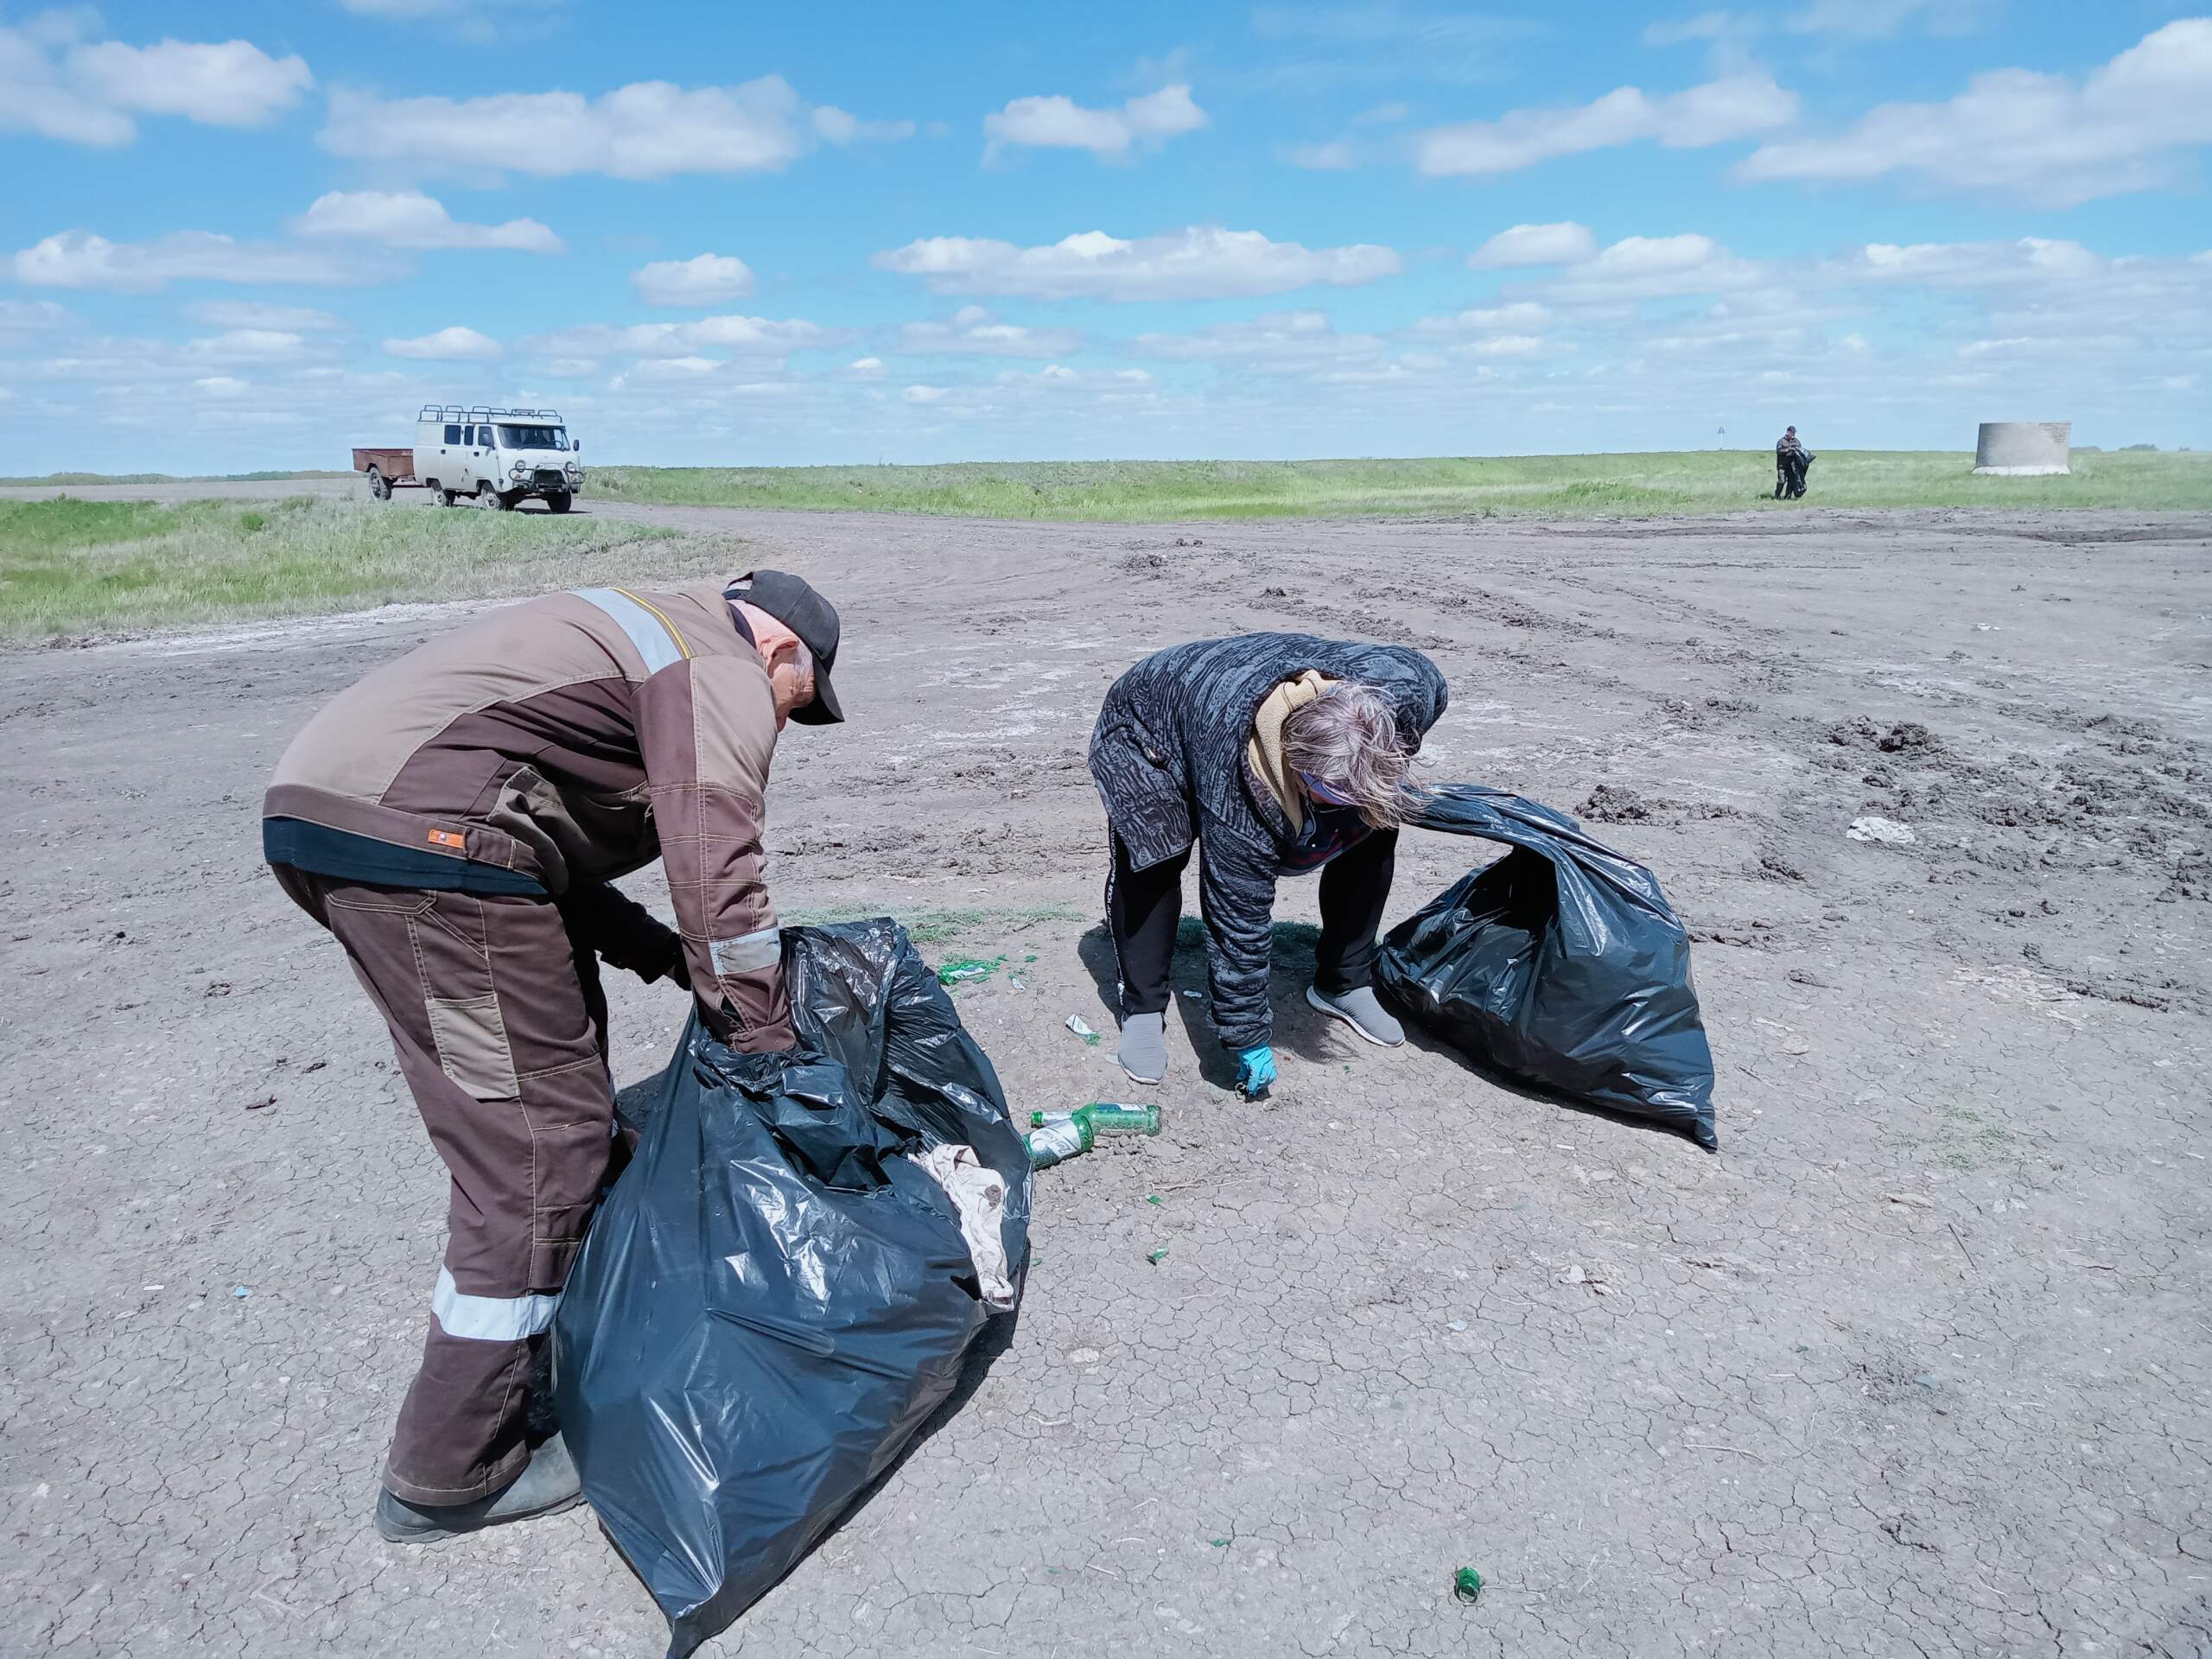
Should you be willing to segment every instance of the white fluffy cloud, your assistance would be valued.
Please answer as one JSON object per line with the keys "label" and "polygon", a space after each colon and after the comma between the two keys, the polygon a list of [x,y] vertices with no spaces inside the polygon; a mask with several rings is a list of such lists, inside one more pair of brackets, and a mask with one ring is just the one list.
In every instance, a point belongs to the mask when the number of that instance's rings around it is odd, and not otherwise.
{"label": "white fluffy cloud", "polygon": [[1083,349],[1084,337],[1078,329],[1031,327],[1001,322],[982,307],[965,307],[949,321],[913,321],[901,326],[896,349],[904,355],[961,354],[1043,359],[1069,356]]}
{"label": "white fluffy cloud", "polygon": [[1646,26],[1642,37],[1646,46],[1664,47],[1692,42],[1722,43],[1748,40],[1777,28],[1789,34],[1821,35],[1861,41],[1885,40],[1910,31],[1941,35],[1965,34],[1989,19],[2001,7],[2002,0],[1809,0],[1809,3],[1759,12],[1711,10],[1682,18],[1656,21]]}
{"label": "white fluffy cloud", "polygon": [[306,63],[296,55],[276,60],[244,40],[204,44],[167,40],[145,47],[83,39],[92,16],[82,10],[42,13],[17,27],[0,26],[0,130],[24,130],[66,142],[103,147],[126,145],[137,137],[137,114],[178,116],[206,124],[234,127],[260,126],[290,107],[315,82]]}
{"label": "white fluffy cloud", "polygon": [[1309,170],[1324,171],[1350,171],[1358,165],[1358,155],[1351,143],[1345,139],[1289,146],[1281,152],[1282,158],[1294,166]]}
{"label": "white fluffy cloud", "polygon": [[1521,300],[1503,305],[1471,308],[1446,316],[1421,318],[1408,333],[1412,339],[1442,350],[1450,359],[1484,361],[1533,358],[1543,353],[1550,343],[1548,330],[1555,319],[1546,305]]}
{"label": "white fluffy cloud", "polygon": [[652,262],[631,274],[633,289],[645,303],[658,307],[683,308],[712,305],[747,296],[754,290],[754,275],[743,260],[732,256],[703,253],[688,260]]}
{"label": "white fluffy cloud", "polygon": [[69,54],[69,72],[86,90],[118,108],[149,114],[177,115],[204,124],[234,127],[259,126],[290,107],[315,82],[305,61],[296,54],[277,60],[242,39],[217,44],[194,44],[168,39],[142,48],[111,41],[79,48]]}
{"label": "white fluffy cloud", "polygon": [[550,229],[535,219],[521,218],[497,225],[472,224],[454,219],[442,204],[420,191],[371,191],[326,193],[291,223],[295,232],[304,237],[359,238],[403,250],[500,249],[543,253],[561,253],[566,245]]}
{"label": "white fluffy cloud", "polygon": [[1646,299],[1716,294],[1751,288],[1771,280],[1771,274],[1758,264],[1736,256],[1710,237],[1694,232],[1659,238],[1631,237],[1615,241],[1593,257],[1567,266],[1556,281],[1541,290],[1549,298],[1562,303],[1616,303]]}
{"label": "white fluffy cloud", "polygon": [[873,256],[877,268],[921,277],[939,292],[1129,301],[1264,296],[1312,286],[1354,286],[1399,273],[1403,263],[1393,249],[1370,244],[1310,250],[1297,243],[1274,242],[1260,232],[1193,226],[1158,236],[1126,241],[1096,231],[1076,234],[1050,245],[1026,248],[998,240],[954,237],[927,238]]}
{"label": "white fluffy cloud", "polygon": [[243,327],[226,330],[218,335],[192,339],[182,346],[183,356],[191,360],[228,364],[246,363],[283,363],[301,358],[308,350],[307,339],[300,333],[263,327]]}
{"label": "white fluffy cloud", "polygon": [[342,318],[324,310],[250,301],[219,300],[195,302],[184,308],[184,315],[194,321],[222,329],[259,329],[300,333],[339,330],[347,326]]}
{"label": "white fluffy cloud", "polygon": [[1735,175],[1745,180],[1853,181],[1900,174],[1951,188],[1999,190],[2061,206],[2149,188],[2168,180],[2175,151],[2212,142],[2212,18],[2190,18],[2166,24],[2089,74],[2078,85],[2065,76],[2007,68],[1978,75],[1957,96],[1941,103],[1883,105],[1835,137],[1764,145],[1738,165]]}
{"label": "white fluffy cloud", "polygon": [[1587,105],[1566,109],[1513,111],[1494,121],[1476,121],[1428,130],[1419,136],[1415,152],[1417,170],[1427,176],[1487,176],[1518,170],[1548,160],[1649,140],[1673,148],[1701,148],[1749,137],[1786,124],[1797,113],[1798,99],[1763,72],[1746,72],[1661,97],[1632,86],[1620,87]]}
{"label": "white fluffy cloud", "polygon": [[1510,334],[1523,334],[1543,328],[1553,315],[1543,304],[1529,301],[1519,301],[1498,306],[1470,308],[1447,316],[1422,317],[1414,327],[1415,334],[1442,338],[1471,338]]}
{"label": "white fluffy cloud", "polygon": [[1118,109],[1088,109],[1061,95],[1018,98],[984,118],[987,160],[995,157],[1008,146],[1083,149],[1105,159],[1121,159],[1140,143],[1160,140],[1205,127],[1209,118],[1192,100],[1188,85],[1174,84],[1147,95],[1129,99]]}
{"label": "white fluffy cloud", "polygon": [[835,106],[823,105],[812,109],[810,118],[815,132],[823,142],[842,147],[861,142],[899,142],[913,137],[917,124],[910,120],[869,121],[862,119]]}
{"label": "white fluffy cloud", "polygon": [[1340,334],[1327,315],[1313,309],[1267,315],[1253,321],[1207,326],[1185,334],[1141,334],[1131,343],[1131,349],[1140,356],[1173,361],[1234,363],[1264,372],[1285,372],[1310,370],[1370,358],[1381,348],[1382,341],[1373,334]]}
{"label": "white fluffy cloud", "polygon": [[75,324],[75,316],[63,306],[50,301],[21,301],[0,299],[0,346],[15,346]]}
{"label": "white fluffy cloud", "polygon": [[156,291],[172,281],[197,280],[245,284],[340,285],[377,280],[383,270],[369,263],[316,250],[238,242],[229,237],[205,232],[180,232],[143,245],[116,244],[94,233],[73,230],[51,236],[13,255],[10,265],[16,281],[27,286],[130,292]]}
{"label": "white fluffy cloud", "polygon": [[2175,370],[2212,359],[2212,283],[2207,282],[2208,257],[2109,257],[2073,241],[2022,238],[2005,242],[1866,245],[1817,268],[1809,281],[1834,286],[1864,303],[1879,303],[1885,291],[1916,292],[1942,297],[1973,314],[1978,338],[1959,349],[1963,355],[1997,352],[2047,359],[2080,351],[2082,342],[2126,339],[2130,346],[2108,352],[2113,365],[2152,360]]}
{"label": "white fluffy cloud", "polygon": [[779,321],[730,314],[681,323],[622,325],[584,325],[526,339],[523,348],[541,356],[594,359],[607,355],[673,359],[697,357],[707,352],[721,351],[751,359],[779,358],[793,351],[825,348],[838,344],[848,336],[802,320]]}
{"label": "white fluffy cloud", "polygon": [[2126,266],[2128,262],[2105,259],[2075,241],[2029,238],[2001,242],[1910,245],[1868,244],[1827,267],[1829,273],[1849,280],[1955,288],[2037,285],[2095,279]]}
{"label": "white fluffy cloud", "polygon": [[770,75],[734,86],[689,89],[663,81],[628,84],[592,99],[573,92],[505,93],[462,99],[433,97],[388,99],[344,87],[334,92],[319,143],[334,155],[433,172],[486,167],[550,178],[591,172],[626,179],[656,179],[695,173],[724,174],[780,170],[803,153],[802,102],[780,76]]}
{"label": "white fluffy cloud", "polygon": [[1588,226],[1573,222],[1517,225],[1491,236],[1466,262],[1472,270],[1491,270],[1573,264],[1590,258],[1598,251],[1594,237]]}
{"label": "white fluffy cloud", "polygon": [[473,329],[461,326],[451,326],[429,334],[410,339],[386,339],[382,348],[390,356],[414,359],[448,361],[484,361],[496,359],[503,353],[499,343]]}

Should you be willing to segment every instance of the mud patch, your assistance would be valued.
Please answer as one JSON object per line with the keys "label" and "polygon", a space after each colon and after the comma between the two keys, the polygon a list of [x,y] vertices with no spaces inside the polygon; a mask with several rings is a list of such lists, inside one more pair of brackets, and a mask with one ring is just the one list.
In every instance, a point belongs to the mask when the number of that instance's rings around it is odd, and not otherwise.
{"label": "mud patch", "polygon": [[1600,785],[1574,809],[1576,816],[1587,822],[1604,823],[1649,823],[1656,825],[1740,818],[1749,816],[1741,809],[1720,803],[1685,801],[1647,796],[1625,785]]}

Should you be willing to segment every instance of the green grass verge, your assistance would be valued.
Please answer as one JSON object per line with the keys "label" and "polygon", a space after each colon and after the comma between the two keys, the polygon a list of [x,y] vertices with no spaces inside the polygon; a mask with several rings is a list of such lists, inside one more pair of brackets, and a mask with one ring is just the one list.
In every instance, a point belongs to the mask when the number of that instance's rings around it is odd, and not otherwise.
{"label": "green grass verge", "polygon": [[1774,502],[1771,452],[1726,451],[1556,456],[1276,462],[1086,462],[787,468],[594,467],[589,480],[594,495],[652,504],[892,512],[933,515],[1124,522],[1378,515],[1439,517],[1511,514],[1573,518],[1687,515],[1752,510],[1799,512],[1827,507],[2111,507],[2152,510],[2212,509],[2212,454],[2076,451],[2071,476],[2041,479],[1975,478],[1968,453],[1822,451],[1812,472],[1812,493],[1805,502]]}
{"label": "green grass verge", "polygon": [[65,497],[39,501],[0,501],[0,639],[20,643],[93,633],[200,625],[227,620],[328,613],[404,601],[437,601],[551,590],[598,577],[707,574],[729,567],[733,556],[726,546],[675,539],[676,532],[615,521],[471,510],[397,512],[372,503],[302,497],[262,501],[198,501],[168,506],[143,501],[86,501]]}
{"label": "green grass verge", "polygon": [[156,474],[108,474],[80,472],[63,472],[38,476],[0,476],[0,487],[34,487],[96,485],[137,485],[194,482],[245,482],[350,478],[355,475],[348,470],[303,470],[300,471],[258,471],[219,475],[175,475]]}

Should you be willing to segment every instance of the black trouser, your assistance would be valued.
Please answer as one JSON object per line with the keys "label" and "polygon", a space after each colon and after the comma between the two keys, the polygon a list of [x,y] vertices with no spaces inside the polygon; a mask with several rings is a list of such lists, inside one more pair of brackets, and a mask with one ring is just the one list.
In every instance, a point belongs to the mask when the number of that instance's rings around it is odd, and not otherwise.
{"label": "black trouser", "polygon": [[[1188,850],[1139,872],[1128,868],[1127,849],[1118,835],[1111,835],[1113,866],[1105,893],[1109,923],[1119,966],[1122,1016],[1164,1012],[1170,1000],[1170,969],[1181,911],[1182,877],[1191,855]],[[1325,995],[1338,995],[1371,984],[1378,928],[1392,884],[1397,832],[1375,831],[1324,866],[1319,879],[1320,937],[1316,948],[1315,988]]]}

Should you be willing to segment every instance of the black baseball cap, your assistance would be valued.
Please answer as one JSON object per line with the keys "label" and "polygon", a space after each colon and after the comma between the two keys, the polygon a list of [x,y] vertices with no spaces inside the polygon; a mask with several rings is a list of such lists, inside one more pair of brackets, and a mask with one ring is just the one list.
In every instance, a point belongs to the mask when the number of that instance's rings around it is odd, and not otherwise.
{"label": "black baseball cap", "polygon": [[836,609],[804,580],[788,573],[762,569],[736,579],[726,591],[727,597],[753,606],[784,624],[808,646],[815,663],[815,696],[810,703],[791,711],[789,717],[795,723],[815,725],[842,723],[845,717],[830,678],[840,643],[841,626]]}

